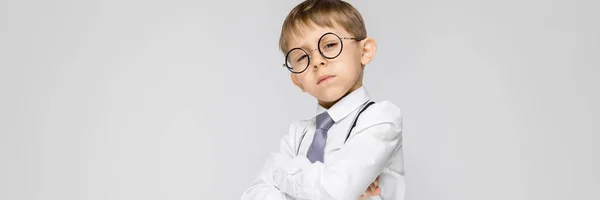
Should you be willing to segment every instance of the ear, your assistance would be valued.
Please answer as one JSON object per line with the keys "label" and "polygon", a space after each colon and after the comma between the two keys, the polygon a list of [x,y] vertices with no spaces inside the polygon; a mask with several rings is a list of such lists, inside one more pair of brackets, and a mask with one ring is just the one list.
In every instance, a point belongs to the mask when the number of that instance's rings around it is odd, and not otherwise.
{"label": "ear", "polygon": [[370,37],[368,37],[361,41],[362,52],[361,59],[361,64],[364,66],[372,61],[375,55],[377,47],[376,41],[372,38]]}
{"label": "ear", "polygon": [[303,91],[301,92],[305,92],[305,90],[302,85],[297,78],[297,75],[293,73],[290,73],[290,76],[293,83]]}

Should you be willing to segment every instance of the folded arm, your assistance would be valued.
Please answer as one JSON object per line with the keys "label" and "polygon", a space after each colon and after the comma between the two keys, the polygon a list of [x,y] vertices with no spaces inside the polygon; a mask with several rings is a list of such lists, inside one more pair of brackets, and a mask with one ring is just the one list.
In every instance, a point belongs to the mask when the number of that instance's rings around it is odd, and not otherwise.
{"label": "folded arm", "polygon": [[377,103],[363,113],[355,129],[357,133],[339,150],[328,157],[325,164],[319,162],[311,163],[304,157],[291,158],[273,171],[273,178],[275,187],[295,198],[308,199],[357,199],[384,169],[390,159],[401,147],[401,137],[402,121],[399,109],[392,104],[384,103]]}
{"label": "folded arm", "polygon": [[288,200],[297,199],[282,191],[274,186],[273,175],[275,169],[284,164],[290,161],[295,154],[295,137],[297,125],[294,122],[290,127],[289,133],[282,138],[280,142],[280,148],[279,152],[271,154],[269,158],[263,167],[256,179],[249,188],[244,191],[241,198],[243,200]]}

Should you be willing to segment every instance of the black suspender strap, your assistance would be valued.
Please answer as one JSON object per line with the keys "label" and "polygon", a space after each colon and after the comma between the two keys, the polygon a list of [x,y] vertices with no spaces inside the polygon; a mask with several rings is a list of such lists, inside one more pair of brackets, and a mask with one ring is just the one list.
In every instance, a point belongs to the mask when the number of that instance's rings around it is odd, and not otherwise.
{"label": "black suspender strap", "polygon": [[370,106],[375,103],[375,102],[370,101],[372,102],[369,102],[359,111],[352,124],[349,131],[348,130],[347,136],[344,142],[345,144],[347,140],[348,140],[351,133],[354,127],[355,127],[359,117],[363,111],[364,111]]}

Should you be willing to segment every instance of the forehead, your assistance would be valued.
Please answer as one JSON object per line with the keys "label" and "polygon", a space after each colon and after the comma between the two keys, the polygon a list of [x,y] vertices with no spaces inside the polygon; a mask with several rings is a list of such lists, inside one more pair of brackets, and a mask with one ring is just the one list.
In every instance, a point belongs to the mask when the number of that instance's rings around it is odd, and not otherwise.
{"label": "forehead", "polygon": [[322,35],[328,32],[332,32],[336,34],[341,37],[349,37],[348,32],[336,24],[331,27],[323,26],[319,26],[313,23],[308,23],[306,24],[300,23],[295,25],[290,31],[287,37],[288,43],[288,49],[290,49],[298,47],[305,48],[309,47],[314,48],[317,44],[317,42]]}

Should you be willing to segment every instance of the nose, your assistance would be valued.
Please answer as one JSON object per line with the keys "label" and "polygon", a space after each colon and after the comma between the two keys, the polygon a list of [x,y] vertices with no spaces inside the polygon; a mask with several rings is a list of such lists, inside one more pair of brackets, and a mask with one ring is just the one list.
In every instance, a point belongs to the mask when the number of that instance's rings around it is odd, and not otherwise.
{"label": "nose", "polygon": [[312,68],[315,70],[320,66],[326,66],[327,62],[327,59],[324,58],[316,48],[315,50],[311,51],[311,57],[313,58],[311,61],[310,65],[314,67]]}

